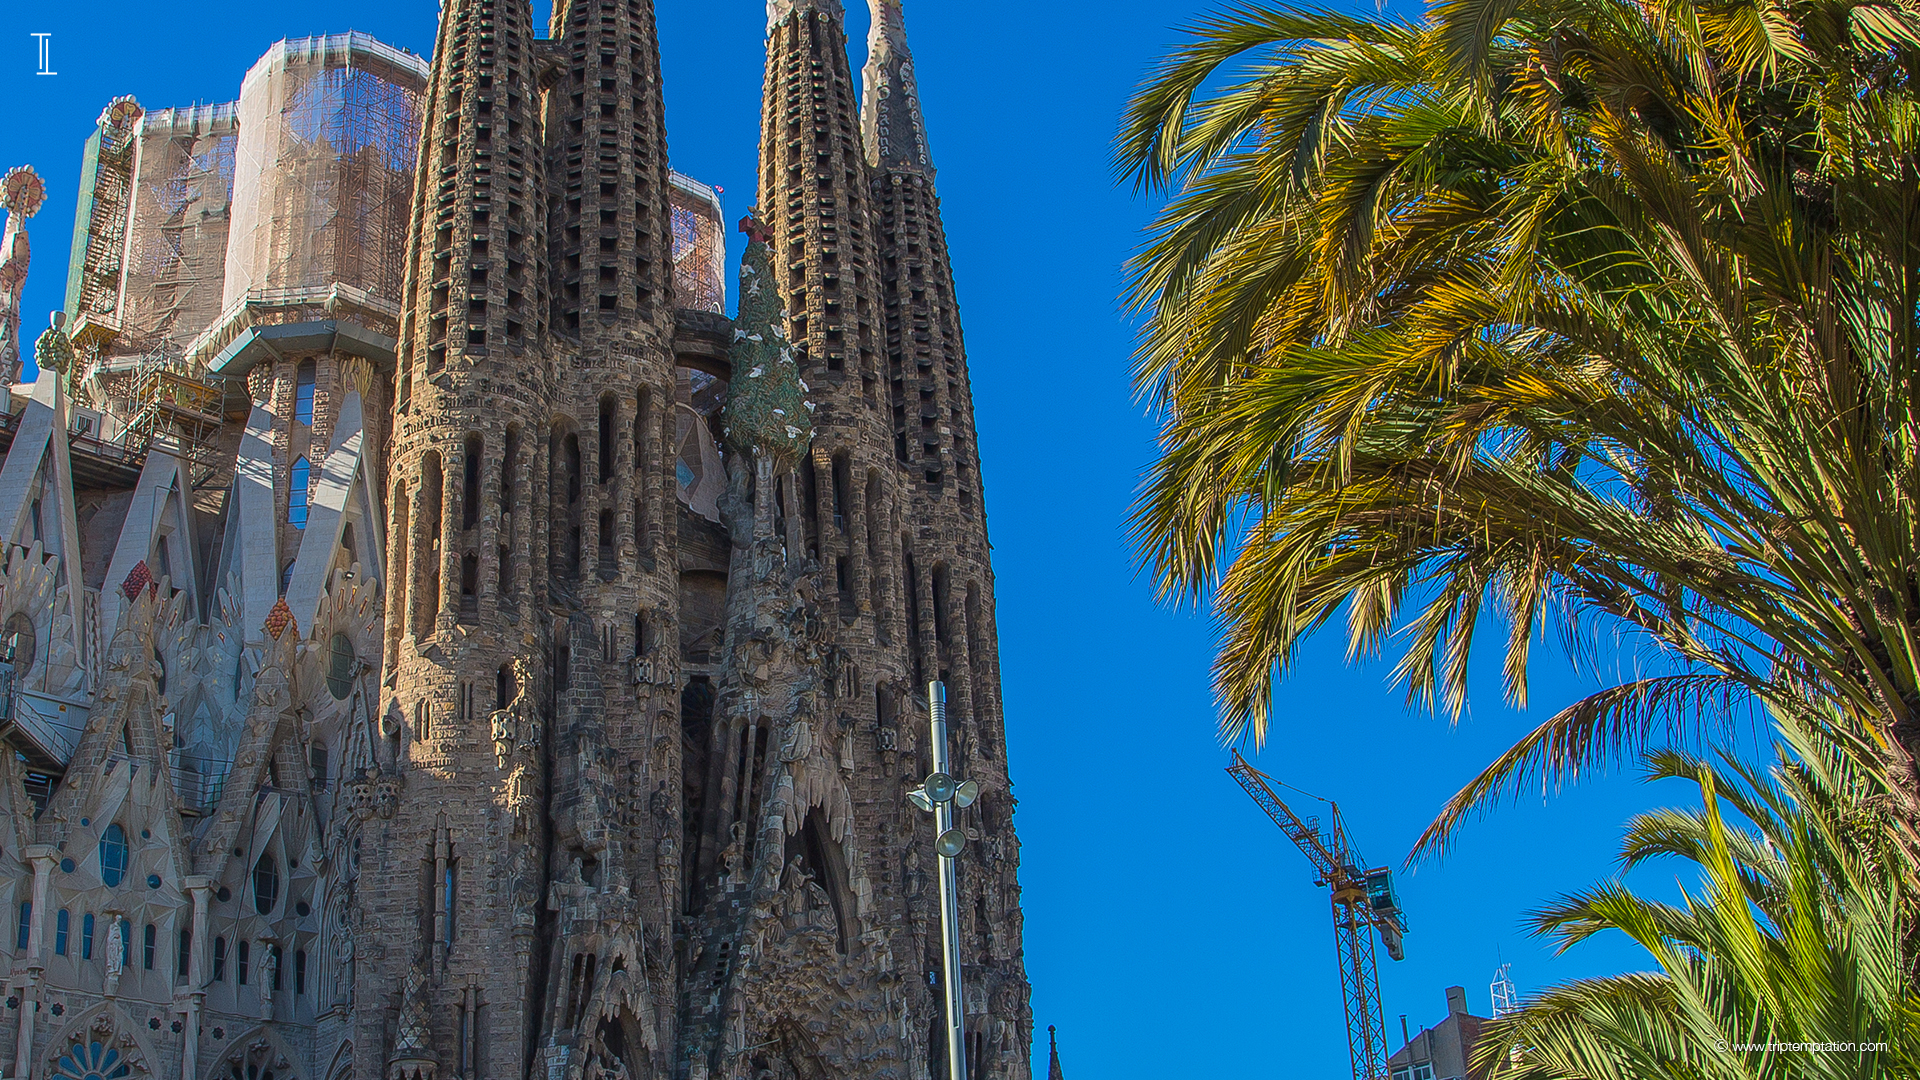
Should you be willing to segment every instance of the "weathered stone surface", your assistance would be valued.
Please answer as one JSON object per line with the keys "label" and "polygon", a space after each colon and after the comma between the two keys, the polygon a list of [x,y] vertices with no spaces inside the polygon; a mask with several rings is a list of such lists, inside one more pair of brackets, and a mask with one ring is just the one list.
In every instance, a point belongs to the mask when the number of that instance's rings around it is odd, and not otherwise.
{"label": "weathered stone surface", "polygon": [[[82,393],[109,423],[169,424],[106,332],[75,335],[73,360],[35,385],[0,476],[0,632],[25,624],[18,683],[72,725],[72,754],[0,755],[0,909],[20,920],[0,1049],[24,1077],[213,1080],[926,1080],[945,1075],[931,822],[903,797],[928,769],[926,685],[947,683],[955,765],[986,792],[958,821],[972,840],[959,860],[970,1080],[1028,1080],[1031,1037],[986,535],[964,352],[898,2],[882,2],[862,121],[837,0],[770,3],[760,202],[736,323],[677,306],[670,173],[651,3],[561,0],[542,42],[524,0],[446,0],[432,64],[381,54],[383,77],[422,123],[402,297],[254,297],[220,317],[168,370],[215,387],[218,433],[176,455],[155,441],[129,483],[77,493],[71,461],[102,454],[69,423]],[[294,49],[323,65],[374,46],[343,36]],[[85,297],[97,328],[122,302],[99,277]],[[136,159],[94,182],[149,191]],[[129,98],[100,130],[138,123]]]}

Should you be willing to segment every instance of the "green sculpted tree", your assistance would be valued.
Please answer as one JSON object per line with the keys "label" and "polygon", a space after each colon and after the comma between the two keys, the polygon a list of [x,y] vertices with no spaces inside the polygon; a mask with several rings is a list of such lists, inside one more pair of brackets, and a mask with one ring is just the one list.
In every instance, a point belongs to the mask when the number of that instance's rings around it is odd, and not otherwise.
{"label": "green sculpted tree", "polygon": [[1475,1052],[1477,1073],[1497,1080],[1869,1080],[1920,1075],[1920,992],[1909,975],[1916,959],[1902,912],[1912,908],[1912,866],[1892,843],[1883,778],[1815,725],[1781,725],[1790,752],[1769,776],[1672,753],[1652,757],[1650,777],[1690,779],[1701,788],[1700,809],[1656,811],[1632,821],[1621,851],[1623,869],[1670,857],[1696,868],[1699,884],[1675,904],[1648,899],[1617,881],[1559,900],[1534,916],[1536,930],[1567,947],[1608,930],[1626,933],[1657,961],[1660,971],[1581,981],[1555,988],[1486,1028]]}
{"label": "green sculpted tree", "polygon": [[1463,816],[1525,783],[1559,782],[1712,714],[1756,716],[1755,704],[1819,700],[1857,722],[1863,753],[1889,762],[1911,818],[1920,788],[1920,453],[1920,8],[1911,1],[1444,0],[1417,24],[1270,7],[1241,7],[1200,23],[1131,102],[1118,157],[1120,172],[1170,199],[1132,267],[1132,300],[1146,316],[1136,380],[1163,416],[1162,451],[1133,520],[1138,545],[1168,598],[1212,597],[1226,630],[1215,672],[1227,737],[1263,736],[1272,689],[1305,638],[1343,612],[1353,653],[1401,648],[1397,672],[1416,697],[1459,711],[1477,631],[1503,629],[1507,695],[1523,705],[1532,644],[1551,628],[1581,644],[1640,635],[1673,658],[1671,672],[1609,687],[1550,718],[1459,794],[1422,843],[1430,851]]}
{"label": "green sculpted tree", "polygon": [[772,273],[766,234],[751,216],[743,226],[749,237],[740,272],[740,297],[730,361],[734,373],[725,410],[725,436],[750,461],[758,454],[776,465],[776,472],[793,467],[805,454],[811,440],[813,405],[806,398],[807,390],[788,339],[787,320]]}

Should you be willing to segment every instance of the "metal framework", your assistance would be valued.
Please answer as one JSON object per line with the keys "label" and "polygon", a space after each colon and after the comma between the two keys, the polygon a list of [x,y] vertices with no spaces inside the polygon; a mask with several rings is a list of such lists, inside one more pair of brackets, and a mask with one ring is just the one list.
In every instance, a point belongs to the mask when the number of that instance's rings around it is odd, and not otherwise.
{"label": "metal framework", "polygon": [[406,241],[423,109],[424,62],[358,32],[278,42],[247,75],[236,108],[239,133],[222,307],[275,290],[313,290],[340,282],[396,302],[403,293]]}
{"label": "metal framework", "polygon": [[1332,889],[1332,911],[1354,1080],[1385,1080],[1388,1074],[1383,1010],[1378,987],[1374,938],[1376,932],[1393,960],[1402,959],[1405,922],[1392,890],[1390,869],[1366,869],[1342,823],[1337,805],[1329,800],[1327,824],[1297,815],[1269,786],[1267,776],[1246,762],[1236,750],[1229,772],[1314,866],[1321,884]]}
{"label": "metal framework", "polygon": [[718,190],[676,172],[671,174],[670,205],[672,233],[672,253],[677,307],[724,314],[726,306],[726,236]]}
{"label": "metal framework", "polygon": [[171,438],[177,442],[179,455],[202,465],[210,465],[214,438],[222,424],[220,410],[224,388],[184,373],[180,362],[158,355],[143,359],[131,378],[132,417],[128,424],[129,438],[144,441]]}
{"label": "metal framework", "polygon": [[225,255],[238,133],[234,106],[227,104],[148,112],[141,123],[125,266],[121,334],[112,352],[123,355],[183,347],[221,313]]}

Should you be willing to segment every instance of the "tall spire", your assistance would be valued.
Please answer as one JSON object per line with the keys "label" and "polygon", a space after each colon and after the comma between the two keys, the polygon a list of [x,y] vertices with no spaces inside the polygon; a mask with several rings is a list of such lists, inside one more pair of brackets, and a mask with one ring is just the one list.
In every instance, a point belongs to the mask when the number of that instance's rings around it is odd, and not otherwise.
{"label": "tall spire", "polygon": [[818,10],[837,20],[844,22],[844,9],[841,0],[767,0],[768,20],[769,31],[784,23],[794,12],[804,9]]}
{"label": "tall spire", "polygon": [[0,375],[15,383],[19,380],[20,354],[21,298],[30,263],[30,246],[25,224],[39,209],[45,198],[45,186],[30,165],[9,170],[0,181],[0,212],[5,214],[4,232],[0,234]]}
{"label": "tall spire", "polygon": [[1056,1031],[1055,1026],[1049,1025],[1050,1059],[1048,1074],[1048,1080],[1064,1080],[1058,1053]]}
{"label": "tall spire", "polygon": [[870,166],[890,172],[933,173],[902,10],[902,0],[869,0],[871,19],[867,63],[863,73],[862,124],[866,156]]}

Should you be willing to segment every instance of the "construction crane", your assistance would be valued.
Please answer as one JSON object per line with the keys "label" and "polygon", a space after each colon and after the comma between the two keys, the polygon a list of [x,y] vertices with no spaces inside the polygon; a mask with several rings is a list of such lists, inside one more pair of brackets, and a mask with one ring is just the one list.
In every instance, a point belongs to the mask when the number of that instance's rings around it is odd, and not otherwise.
{"label": "construction crane", "polygon": [[1343,992],[1353,1080],[1386,1080],[1388,1073],[1384,1021],[1375,963],[1375,932],[1393,960],[1402,960],[1406,922],[1393,889],[1391,869],[1383,867],[1368,869],[1343,827],[1337,805],[1329,799],[1327,821],[1300,817],[1275,794],[1266,777],[1235,752],[1229,772],[1311,862],[1319,876],[1317,884],[1332,889],[1332,911]]}

